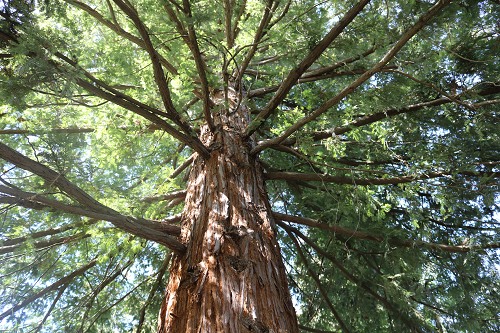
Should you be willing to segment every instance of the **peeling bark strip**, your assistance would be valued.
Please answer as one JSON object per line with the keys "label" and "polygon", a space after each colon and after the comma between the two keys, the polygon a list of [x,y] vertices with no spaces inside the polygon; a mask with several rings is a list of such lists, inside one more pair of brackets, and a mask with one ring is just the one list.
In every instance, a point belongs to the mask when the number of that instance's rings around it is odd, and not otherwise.
{"label": "peeling bark strip", "polygon": [[223,105],[222,97],[215,101],[221,106],[221,111],[213,115],[216,129],[212,134],[207,127],[202,129],[202,142],[211,148],[211,156],[207,160],[197,156],[192,166],[181,225],[182,229],[180,240],[187,245],[186,255],[175,257],[170,272],[170,278],[160,314],[158,332],[230,332],[234,333],[257,332],[298,332],[296,315],[290,297],[285,271],[276,237],[276,230],[266,193],[262,171],[259,164],[249,153],[254,144],[253,137],[249,142],[241,138],[250,121],[248,108],[243,104],[236,110],[238,103],[236,93],[230,89],[230,107],[229,112]]}

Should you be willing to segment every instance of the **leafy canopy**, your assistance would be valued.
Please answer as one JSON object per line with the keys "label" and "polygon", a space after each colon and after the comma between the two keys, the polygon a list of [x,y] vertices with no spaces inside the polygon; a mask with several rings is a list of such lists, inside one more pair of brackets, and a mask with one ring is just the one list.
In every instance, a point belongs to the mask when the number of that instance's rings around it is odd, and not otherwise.
{"label": "leafy canopy", "polygon": [[[245,134],[254,134],[258,143],[252,152],[258,155],[266,171],[268,195],[278,221],[278,235],[301,328],[338,332],[343,327],[356,332],[491,332],[499,330],[499,174],[500,155],[499,112],[499,1],[360,1],[282,1],[273,0],[173,1],[125,0],[84,2],[75,0],[1,0],[0,5],[0,132],[2,148],[0,196],[2,214],[0,248],[1,326],[9,332],[153,332],[168,274],[167,268],[174,242],[150,231],[160,220],[175,221],[181,210],[189,159],[194,150],[202,155],[208,151],[197,138],[200,128],[225,107],[211,105],[209,97],[234,87],[255,118]],[[78,196],[60,181],[65,178],[102,206]],[[140,231],[130,228],[125,216],[143,224]],[[35,161],[47,168],[34,170]],[[59,176],[48,177],[49,168]]]}

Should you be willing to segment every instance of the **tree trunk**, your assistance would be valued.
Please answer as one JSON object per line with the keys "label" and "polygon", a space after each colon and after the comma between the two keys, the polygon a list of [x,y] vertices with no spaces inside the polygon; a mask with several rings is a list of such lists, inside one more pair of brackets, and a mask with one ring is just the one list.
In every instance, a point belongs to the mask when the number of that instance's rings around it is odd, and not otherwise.
{"label": "tree trunk", "polygon": [[228,98],[230,110],[225,109],[223,93],[219,91],[214,97],[215,103],[220,105],[221,111],[213,114],[216,133],[210,133],[207,127],[202,128],[202,142],[211,148],[211,157],[205,160],[199,156],[194,160],[189,179],[185,206],[182,216],[180,241],[187,245],[186,255],[175,257],[170,270],[170,277],[159,318],[159,333],[176,332],[298,332],[296,315],[291,300],[285,271],[276,237],[276,229],[270,209],[262,172],[259,162],[248,154],[255,143],[253,137],[246,141],[242,139],[250,119],[248,108],[238,103],[238,95],[230,88]]}

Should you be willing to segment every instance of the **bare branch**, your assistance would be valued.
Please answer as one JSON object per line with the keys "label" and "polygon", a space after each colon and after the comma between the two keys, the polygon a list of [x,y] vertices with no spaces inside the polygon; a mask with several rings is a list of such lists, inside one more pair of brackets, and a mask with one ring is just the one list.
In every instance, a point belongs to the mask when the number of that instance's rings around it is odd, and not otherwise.
{"label": "bare branch", "polygon": [[65,178],[64,176],[37,162],[30,159],[5,145],[0,142],[0,157],[9,162],[21,168],[36,174],[69,195],[70,197],[75,199],[81,204],[91,209],[91,211],[87,211],[81,208],[67,205],[60,203],[55,200],[48,199],[32,193],[28,193],[0,185],[2,192],[7,194],[21,197],[25,199],[38,201],[56,208],[66,210],[70,209],[74,213],[98,219],[107,220],[111,222],[121,229],[144,238],[152,240],[168,247],[177,252],[182,253],[185,251],[185,246],[181,243],[164,233],[156,230],[156,228],[165,228],[170,229],[175,226],[164,225],[160,223],[152,223],[148,220],[122,215],[110,208],[105,206],[98,202],[85,192]]}
{"label": "bare branch", "polygon": [[[279,17],[277,17],[274,21],[269,24],[268,29],[268,30],[270,29],[284,18],[288,12],[291,4],[291,0],[288,0],[287,5],[286,3],[285,7]],[[324,1],[325,2],[329,0]],[[278,1],[278,3],[277,6],[279,3]]]}
{"label": "bare branch", "polygon": [[[198,75],[200,79],[201,87],[201,98],[203,102],[203,111],[206,122],[211,132],[215,132],[215,125],[214,125],[211,113],[212,104],[210,100],[209,86],[206,74],[206,66],[205,62],[202,58],[197,39],[196,34],[194,27],[191,22],[188,26],[188,35],[190,43],[188,45],[194,58],[197,70]],[[192,15],[189,0],[183,0],[184,9],[188,18],[192,18]],[[230,20],[229,22],[229,28],[230,26]]]}
{"label": "bare branch", "polygon": [[228,50],[233,48],[233,43],[234,43],[232,26],[231,26],[234,7],[234,0],[233,1],[227,0],[223,0],[223,4],[225,15],[224,14],[225,28],[225,34],[227,46]]}
{"label": "bare branch", "polygon": [[[95,200],[85,192],[65,178],[65,177],[40,163],[29,158],[21,154],[2,143],[0,143],[0,158],[1,158],[23,169],[38,175],[50,183],[50,185],[57,187],[67,194],[72,198],[76,199],[79,203],[95,211],[112,215],[117,213],[115,211],[101,204]],[[8,189],[12,191],[15,189]],[[3,193],[12,194],[7,192]]]}
{"label": "bare branch", "polygon": [[[39,203],[31,202],[31,201],[15,197],[9,196],[2,196],[4,195],[0,196],[0,203],[4,203],[9,205],[12,206],[20,206],[25,208],[39,210],[43,210],[51,207]],[[6,207],[2,207],[2,209],[6,209]]]}
{"label": "bare branch", "polygon": [[[361,0],[352,8],[347,12],[344,16],[316,46],[287,76],[280,86],[280,87],[265,107],[261,109],[259,115],[255,118],[254,122],[261,124],[270,116],[287,95],[290,90],[303,73],[317,60],[331,43],[354,19],[361,11],[370,0]],[[259,126],[250,128],[251,124],[247,130],[247,136],[250,136]],[[256,152],[252,152],[253,155]]]}
{"label": "bare branch", "polygon": [[[250,154],[255,154],[270,146],[280,143],[287,138],[293,133],[306,124],[315,119],[352,92],[374,74],[380,71],[401,49],[418,31],[424,27],[427,22],[443,8],[451,2],[451,0],[439,0],[408,30],[382,59],[374,66],[332,98],[320,107],[288,128],[281,134],[277,137],[266,141],[253,148]],[[273,103],[272,111],[267,105],[261,112],[261,116],[256,118],[266,119],[276,107],[279,103]],[[270,106],[274,96],[268,104]],[[280,102],[285,96],[278,101]],[[293,81],[299,77],[297,76]],[[280,92],[278,91],[275,96]]]}
{"label": "bare branch", "polygon": [[77,79],[76,81],[78,85],[90,92],[94,93],[96,96],[100,97],[140,115],[161,127],[161,128],[174,137],[192,148],[205,158],[209,158],[210,154],[207,148],[203,145],[199,139],[184,134],[175,129],[175,128],[162,119],[147,110],[125,100],[118,96],[108,93],[81,79]]}
{"label": "bare branch", "polygon": [[179,174],[189,166],[191,165],[195,158],[196,157],[195,154],[193,154],[175,170],[174,171],[168,178],[172,179],[176,178]]}

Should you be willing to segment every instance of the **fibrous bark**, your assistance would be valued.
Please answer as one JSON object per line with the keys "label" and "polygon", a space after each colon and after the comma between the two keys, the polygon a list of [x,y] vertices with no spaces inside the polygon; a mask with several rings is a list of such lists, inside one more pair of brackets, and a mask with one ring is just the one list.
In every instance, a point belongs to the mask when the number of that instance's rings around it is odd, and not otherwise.
{"label": "fibrous bark", "polygon": [[229,89],[229,110],[225,108],[221,91],[213,98],[222,110],[214,114],[215,131],[211,133],[206,126],[201,134],[203,144],[212,148],[208,160],[199,155],[195,160],[190,174],[184,211],[182,216],[180,241],[187,245],[186,254],[175,257],[170,270],[170,278],[159,318],[159,333],[180,332],[298,332],[296,316],[290,297],[285,271],[276,237],[276,229],[267,197],[262,170],[257,160],[248,154],[255,144],[254,138],[244,139],[244,131],[250,122],[248,108],[238,102],[238,97],[234,90]]}

